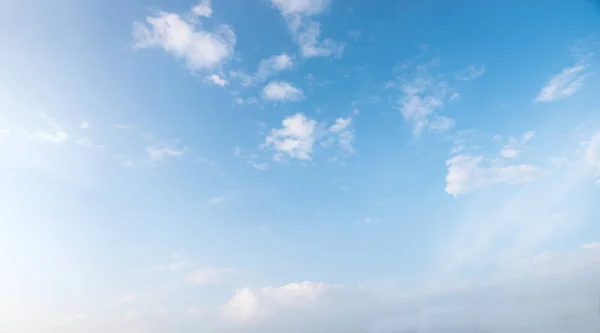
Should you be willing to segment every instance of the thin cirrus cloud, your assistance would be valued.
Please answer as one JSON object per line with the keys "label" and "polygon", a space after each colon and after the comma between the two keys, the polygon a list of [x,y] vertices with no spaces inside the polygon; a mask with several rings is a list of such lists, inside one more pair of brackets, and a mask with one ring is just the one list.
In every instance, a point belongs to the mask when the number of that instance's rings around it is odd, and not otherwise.
{"label": "thin cirrus cloud", "polygon": [[486,69],[486,65],[477,66],[473,65],[469,65],[467,69],[457,74],[457,79],[463,81],[471,81],[476,79],[480,77],[485,74]]}
{"label": "thin cirrus cloud", "polygon": [[192,9],[191,15],[193,19],[189,20],[175,13],[160,11],[156,15],[146,17],[145,22],[136,22],[133,27],[133,33],[136,49],[149,49],[160,48],[178,58],[183,59],[190,70],[210,70],[218,68],[233,56],[236,43],[236,36],[232,28],[225,24],[218,25],[213,31],[203,29],[196,21],[201,17],[209,17],[213,14],[209,1],[203,1]]}

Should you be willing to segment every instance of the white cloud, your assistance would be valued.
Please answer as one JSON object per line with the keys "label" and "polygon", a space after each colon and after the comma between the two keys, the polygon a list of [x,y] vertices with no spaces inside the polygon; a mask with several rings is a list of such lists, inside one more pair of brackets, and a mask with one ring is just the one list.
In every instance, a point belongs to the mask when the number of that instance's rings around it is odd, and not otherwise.
{"label": "white cloud", "polygon": [[[235,33],[229,25],[218,25],[214,31],[204,30],[193,22],[188,22],[176,13],[160,12],[153,16],[146,17],[145,23],[136,22],[133,27],[133,34],[136,48],[140,49],[149,48],[161,48],[176,57],[183,59],[191,70],[216,69],[233,56],[236,39]],[[211,16],[210,1],[203,1],[193,9],[197,16]]]}
{"label": "white cloud", "polygon": [[450,158],[446,163],[448,168],[445,191],[450,194],[457,196],[463,194],[485,187],[489,185],[502,183],[507,184],[517,184],[529,182],[537,179],[548,172],[536,166],[524,164],[506,166],[501,164],[487,163],[482,156],[473,156],[462,154]]}
{"label": "white cloud", "polygon": [[448,117],[442,116],[436,116],[431,119],[428,126],[431,131],[444,132],[455,126],[456,122],[454,119]]}
{"label": "white cloud", "polygon": [[261,60],[255,73],[251,75],[238,71],[232,71],[230,75],[241,80],[242,85],[249,86],[264,82],[278,73],[282,71],[291,69],[293,66],[293,60],[287,53],[282,53],[277,55]]}
{"label": "white cloud", "polygon": [[471,65],[466,69],[466,70],[456,76],[458,80],[466,81],[470,81],[474,80],[478,78],[484,74],[486,70],[486,66],[484,65],[478,67]]}
{"label": "white cloud", "polygon": [[429,128],[436,131],[440,131],[451,128],[455,123],[453,119],[446,117],[439,116],[436,112],[444,107],[446,102],[451,101],[454,95],[452,90],[445,81],[438,77],[434,77],[428,73],[428,67],[435,65],[435,63],[428,65],[419,65],[412,78],[408,79],[404,78],[399,86],[402,96],[398,101],[401,112],[405,119],[413,125],[413,133],[418,136],[424,129]]}
{"label": "white cloud", "polygon": [[523,146],[532,139],[535,134],[535,131],[529,131],[522,134],[521,138],[509,137],[507,142],[502,148],[499,154],[501,158],[510,159],[514,159],[520,156]]}
{"label": "white cloud", "polygon": [[90,126],[89,122],[88,122],[84,120],[84,122],[83,120],[80,124],[80,128],[83,129],[88,129]]}
{"label": "white cloud", "polygon": [[354,140],[354,131],[352,127],[352,118],[348,117],[349,118],[338,118],[334,124],[329,129],[331,133],[337,136],[339,147],[344,150],[350,153],[354,152],[353,142]]}
{"label": "white cloud", "polygon": [[200,1],[197,5],[192,8],[192,12],[195,16],[210,17],[212,16],[212,13],[211,0],[200,0]]}
{"label": "white cloud", "polygon": [[217,196],[213,197],[208,200],[208,204],[212,205],[216,205],[220,204],[224,202],[226,198],[225,196]]}
{"label": "white cloud", "polygon": [[187,282],[195,284],[200,284],[202,285],[207,284],[213,284],[220,283],[224,277],[228,273],[232,270],[224,269],[220,269],[209,267],[203,268],[195,270],[187,276]]}
{"label": "white cloud", "polygon": [[252,167],[258,170],[263,171],[268,169],[268,164],[266,163],[259,163],[249,162]]}
{"label": "white cloud", "polygon": [[287,154],[291,157],[306,160],[310,160],[312,157],[314,143],[317,138],[317,121],[307,118],[303,113],[299,113],[286,118],[282,122],[283,128],[279,129],[273,129],[266,138],[265,145],[269,147],[273,147],[276,151]]}
{"label": "white cloud", "polygon": [[216,85],[218,85],[222,87],[228,84],[228,81],[216,74],[213,74],[209,76],[208,75],[207,79]]}
{"label": "white cloud", "polygon": [[289,15],[293,14],[310,15],[320,14],[324,11],[330,6],[331,0],[271,0],[272,3],[281,11],[282,15]]}
{"label": "white cloud", "polygon": [[163,144],[158,145],[147,147],[146,150],[147,154],[151,162],[160,163],[166,162],[167,159],[173,157],[179,157],[183,155],[188,149],[187,147],[179,148]]}
{"label": "white cloud", "polygon": [[287,82],[279,81],[272,81],[263,88],[262,95],[264,99],[272,101],[291,102],[296,102],[302,100],[304,97],[303,91],[300,89],[295,87],[291,84]]}
{"label": "white cloud", "polygon": [[338,286],[306,281],[303,282],[293,283],[278,287],[265,287],[258,290],[253,290],[249,288],[238,289],[230,301],[221,308],[222,313],[225,318],[233,321],[245,323],[264,319],[275,314],[279,311],[290,309],[298,310],[304,307],[313,304],[317,299]]}
{"label": "white cloud", "polygon": [[302,56],[306,58],[314,57],[341,56],[344,50],[345,44],[328,39],[319,39],[321,34],[321,26],[319,22],[314,21],[311,17],[322,13],[329,7],[331,0],[271,0],[274,6],[279,10],[286,21],[291,32],[301,51]]}
{"label": "white cloud", "polygon": [[586,74],[587,64],[586,59],[581,59],[575,66],[566,68],[559,73],[553,76],[542,89],[536,98],[534,102],[550,102],[571,96],[583,87],[584,81],[587,75]]}

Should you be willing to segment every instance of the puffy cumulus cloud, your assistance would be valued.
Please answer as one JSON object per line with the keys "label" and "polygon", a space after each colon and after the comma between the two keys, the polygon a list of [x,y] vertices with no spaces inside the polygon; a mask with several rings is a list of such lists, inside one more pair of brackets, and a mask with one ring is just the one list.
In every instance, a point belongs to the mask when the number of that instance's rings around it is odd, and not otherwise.
{"label": "puffy cumulus cloud", "polygon": [[587,74],[587,70],[588,66],[587,62],[587,58],[582,58],[572,67],[565,68],[559,73],[553,76],[546,84],[539,93],[534,102],[551,102],[568,97],[574,94],[582,88]]}
{"label": "puffy cumulus cloud", "polygon": [[429,129],[435,131],[444,131],[449,129],[455,125],[455,121],[450,118],[438,115],[437,112],[443,108],[446,103],[455,99],[456,94],[440,76],[432,76],[429,72],[429,68],[435,66],[435,62],[425,65],[418,65],[415,72],[411,76],[401,78],[401,82],[398,86],[401,92],[401,96],[398,101],[400,110],[406,121],[410,122],[413,127],[413,134],[418,135],[425,129]]}
{"label": "puffy cumulus cloud", "polygon": [[270,101],[289,102],[296,102],[304,99],[304,94],[302,90],[293,86],[293,85],[287,82],[279,81],[272,81],[266,85],[263,89],[262,94],[262,98]]}
{"label": "puffy cumulus cloud", "polygon": [[457,196],[463,194],[485,187],[489,185],[502,183],[507,184],[519,184],[533,181],[549,172],[536,166],[526,164],[512,165],[505,165],[486,161],[483,156],[473,156],[465,154],[461,154],[453,157],[446,161],[448,168],[445,191],[450,194]]}
{"label": "puffy cumulus cloud", "polygon": [[328,39],[320,39],[321,31],[321,24],[311,18],[314,16],[322,13],[330,6],[331,0],[271,0],[272,4],[278,9],[286,21],[291,32],[301,51],[302,56],[306,58],[316,57],[341,56],[346,44]]}
{"label": "puffy cumulus cloud", "polygon": [[193,20],[187,20],[177,14],[162,11],[153,16],[146,17],[145,23],[139,22],[134,23],[133,30],[133,35],[135,42],[135,47],[139,49],[152,48],[161,48],[176,57],[183,59],[191,70],[208,70],[217,68],[233,56],[236,43],[236,37],[232,28],[228,25],[218,25],[214,31],[205,30],[195,22],[198,16],[208,17],[212,15],[212,9],[209,1],[202,1],[192,9]]}
{"label": "puffy cumulus cloud", "polygon": [[313,147],[314,143],[317,138],[317,121],[310,119],[303,114],[299,113],[286,118],[282,122],[283,128],[279,129],[273,129],[266,138],[265,145],[272,147],[277,151],[289,155],[290,157],[305,160],[310,160],[313,152]]}

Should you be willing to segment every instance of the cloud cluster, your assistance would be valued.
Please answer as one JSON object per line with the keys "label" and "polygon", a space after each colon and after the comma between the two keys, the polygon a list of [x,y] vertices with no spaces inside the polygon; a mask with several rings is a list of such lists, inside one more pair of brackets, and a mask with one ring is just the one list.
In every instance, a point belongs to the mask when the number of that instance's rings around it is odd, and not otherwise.
{"label": "cloud cluster", "polygon": [[465,148],[463,145],[453,148],[453,156],[445,162],[448,168],[446,179],[446,184],[445,191],[450,194],[456,196],[470,192],[495,184],[519,184],[533,181],[549,173],[551,171],[528,164],[516,164],[508,162],[519,157],[525,144],[531,140],[535,134],[535,131],[529,131],[524,133],[519,137],[509,137],[497,156],[491,157],[486,157],[482,155],[475,155],[463,152]]}
{"label": "cloud cluster", "polygon": [[209,1],[204,1],[192,8],[191,19],[187,19],[175,13],[161,11],[152,16],[146,17],[145,22],[135,22],[133,28],[133,34],[136,48],[140,49],[153,48],[161,48],[176,57],[183,59],[191,70],[209,70],[218,69],[222,64],[233,56],[236,43],[236,36],[232,28],[228,25],[218,25],[214,31],[204,30],[197,22],[200,17],[209,17],[213,14]]}
{"label": "cloud cluster", "polygon": [[278,129],[272,129],[266,138],[262,148],[272,148],[277,152],[274,159],[279,160],[283,158],[282,154],[301,160],[311,160],[314,150],[314,145],[319,141],[324,148],[330,148],[336,146],[348,153],[354,153],[353,141],[354,139],[354,131],[352,125],[352,118],[340,118],[336,119],[335,123],[328,128],[314,119],[310,119],[302,113],[298,113],[286,118],[282,122],[283,127]]}
{"label": "cloud cluster", "polygon": [[320,39],[321,31],[321,26],[319,22],[315,21],[312,17],[323,13],[330,5],[331,0],[271,0],[272,4],[278,9],[286,21],[292,35],[299,46],[302,56],[306,58],[317,57],[340,56],[343,52],[345,45],[344,43],[334,41],[328,38]]}

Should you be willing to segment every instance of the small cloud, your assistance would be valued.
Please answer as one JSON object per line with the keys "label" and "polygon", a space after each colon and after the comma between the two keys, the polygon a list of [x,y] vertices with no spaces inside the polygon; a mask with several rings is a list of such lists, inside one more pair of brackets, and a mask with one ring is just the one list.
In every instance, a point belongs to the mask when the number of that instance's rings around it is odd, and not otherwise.
{"label": "small cloud", "polygon": [[192,8],[192,11],[193,15],[197,16],[206,17],[211,17],[212,13],[211,0],[201,0],[197,5]]}
{"label": "small cloud", "polygon": [[307,118],[303,113],[298,113],[283,120],[282,124],[284,128],[271,130],[270,134],[266,137],[265,146],[270,146],[279,152],[288,154],[290,157],[305,160],[310,160],[313,150],[313,145],[316,139],[317,121]]}
{"label": "small cloud", "polygon": [[207,80],[208,80],[214,84],[222,87],[228,84],[228,81],[216,74],[213,74],[209,76],[208,75]]}
{"label": "small cloud", "polygon": [[456,122],[454,119],[448,117],[442,116],[434,116],[429,124],[429,127],[430,131],[440,132],[444,132],[455,126]]}
{"label": "small cloud", "polygon": [[592,250],[600,249],[600,242],[595,242],[593,243],[584,244],[581,246],[585,249]]}
{"label": "small cloud", "polygon": [[263,88],[262,95],[264,99],[272,101],[289,102],[296,102],[304,99],[304,95],[302,90],[293,86],[293,85],[287,82],[279,81],[272,81]]}
{"label": "small cloud", "polygon": [[157,163],[164,163],[168,158],[175,157],[179,157],[186,153],[188,149],[187,147],[179,148],[162,144],[164,145],[159,145],[147,147],[146,150],[148,156],[151,161]]}
{"label": "small cloud", "polygon": [[48,130],[44,131],[41,131],[36,133],[35,137],[40,140],[52,143],[57,144],[63,143],[69,140],[69,135],[65,132],[61,130]]}
{"label": "small cloud", "polygon": [[84,122],[83,120],[80,124],[80,129],[88,129],[90,126],[89,122],[88,122],[84,120]]}
{"label": "small cloud", "polygon": [[255,163],[251,162],[249,163],[253,166],[252,167],[258,170],[263,171],[268,169],[268,164],[266,163]]}
{"label": "small cloud", "polygon": [[457,75],[457,79],[463,81],[471,81],[476,79],[480,77],[484,74],[486,70],[486,66],[484,65],[477,67],[473,65],[470,65],[466,70]]}
{"label": "small cloud", "polygon": [[207,203],[210,205],[216,205],[220,204],[224,202],[226,198],[225,196],[216,196],[211,198],[210,198]]}
{"label": "small cloud", "polygon": [[362,32],[359,30],[350,30],[346,31],[346,33],[352,40],[356,42],[362,35]]}

